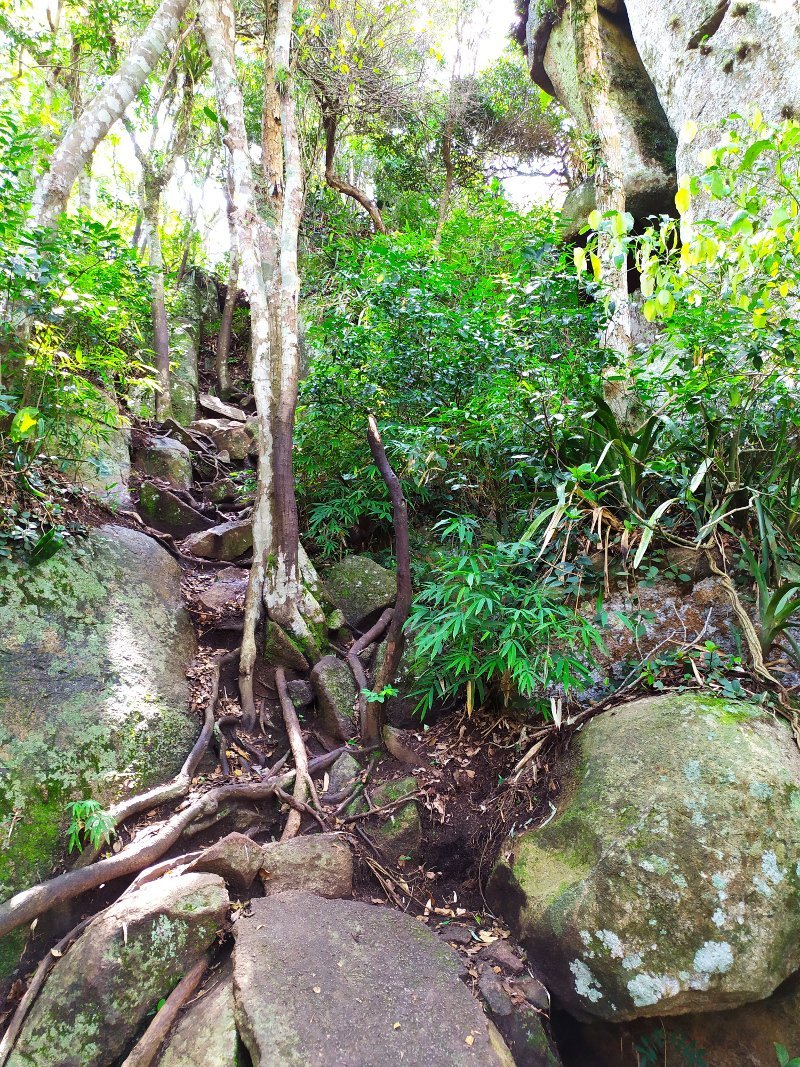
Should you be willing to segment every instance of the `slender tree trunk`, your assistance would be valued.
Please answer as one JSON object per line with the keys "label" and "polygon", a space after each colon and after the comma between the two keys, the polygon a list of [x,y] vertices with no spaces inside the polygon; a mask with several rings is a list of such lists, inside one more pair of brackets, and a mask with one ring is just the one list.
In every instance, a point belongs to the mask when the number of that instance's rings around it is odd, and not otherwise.
{"label": "slender tree trunk", "polygon": [[[570,11],[576,54],[577,79],[586,120],[599,141],[600,155],[595,172],[596,208],[602,214],[610,210],[623,214],[626,208],[621,141],[618,123],[609,99],[609,81],[603,57],[597,0],[572,0]],[[605,332],[605,346],[619,354],[622,366],[613,368],[613,379],[606,378],[604,389],[606,399],[619,421],[628,422],[631,412],[631,396],[627,383],[621,376],[632,350],[630,313],[626,263],[619,268],[613,263],[610,237],[601,233],[598,251],[603,267],[603,275],[611,302],[612,312]]]}
{"label": "slender tree trunk", "polygon": [[231,393],[231,382],[228,361],[231,345],[233,317],[237,302],[238,294],[239,260],[236,248],[232,247],[230,268],[227,285],[226,297],[221,317],[217,341],[215,357],[215,367],[220,397],[227,400]]}
{"label": "slender tree trunk", "polygon": [[34,226],[50,226],[64,209],[75,181],[111,127],[122,115],[141,89],[177,30],[179,21],[187,9],[189,0],[163,0],[146,29],[134,43],[124,61],[82,113],[71,125],[51,158],[49,165],[37,182],[32,201],[31,221]]}
{"label": "slender tree trunk", "polygon": [[448,106],[448,115],[442,143],[442,158],[445,169],[445,183],[440,200],[437,224],[434,239],[434,248],[440,248],[444,228],[449,212],[449,207],[454,185],[454,176],[455,170],[452,157],[453,138],[455,119],[452,97],[454,90],[451,84],[451,99]]}
{"label": "slender tree trunk", "polygon": [[169,328],[166,307],[163,253],[159,229],[160,217],[161,189],[158,180],[151,174],[145,174],[143,211],[145,236],[149,254],[149,264],[151,275],[151,316],[153,332],[153,343],[159,389],[156,396],[156,418],[162,422],[171,416],[170,363]]}
{"label": "slender tree trunk", "polygon": [[336,175],[334,167],[338,119],[336,115],[329,111],[323,114],[323,123],[326,143],[325,162],[325,176],[327,184],[336,191],[352,198],[361,205],[368,214],[372,222],[375,232],[385,234],[387,231],[377,204],[355,186]]}

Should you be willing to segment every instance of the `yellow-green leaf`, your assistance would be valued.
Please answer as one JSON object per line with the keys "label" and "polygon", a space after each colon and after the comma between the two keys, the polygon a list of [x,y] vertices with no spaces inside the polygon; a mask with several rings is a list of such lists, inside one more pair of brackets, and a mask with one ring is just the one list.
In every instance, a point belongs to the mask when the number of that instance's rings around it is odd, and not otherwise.
{"label": "yellow-green leaf", "polygon": [[683,215],[687,213],[690,207],[691,201],[691,195],[688,189],[682,186],[677,192],[675,198],[676,207],[680,215]]}

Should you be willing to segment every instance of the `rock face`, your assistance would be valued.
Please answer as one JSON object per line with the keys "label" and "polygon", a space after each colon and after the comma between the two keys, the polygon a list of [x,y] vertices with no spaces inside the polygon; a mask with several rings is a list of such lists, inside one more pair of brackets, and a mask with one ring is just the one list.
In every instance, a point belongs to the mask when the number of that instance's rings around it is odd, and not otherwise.
{"label": "rock face", "polygon": [[174,488],[188,490],[192,487],[192,468],[191,453],[188,447],[181,442],[169,437],[156,437],[148,444],[137,451],[134,463],[136,468],[149,477],[161,479]]}
{"label": "rock face", "polygon": [[127,429],[120,425],[116,407],[110,399],[102,421],[75,418],[63,440],[47,442],[47,447],[59,458],[58,465],[68,480],[105,504],[124,505],[129,502],[130,459]]}
{"label": "rock face", "polygon": [[253,419],[244,423],[230,419],[218,418],[207,418],[192,422],[190,429],[207,435],[213,440],[218,450],[227,452],[232,460],[239,462],[244,461],[249,454],[254,454],[255,443],[257,436],[257,421]]}
{"label": "rock face", "polygon": [[[619,126],[628,210],[638,217],[671,209],[677,185],[675,173],[675,136],[633,42],[624,19],[602,9],[599,13],[601,44],[608,74],[609,101],[616,114]],[[553,26],[538,69],[540,80],[553,86],[550,90],[568,109],[584,128],[588,127],[578,82],[574,40],[568,10],[563,18]],[[574,237],[595,205],[594,184],[593,179],[572,192],[562,208],[570,234]],[[541,19],[552,17],[553,4],[533,3],[543,12],[538,23],[532,17],[529,25],[533,31],[541,27]]]}
{"label": "rock face", "polygon": [[181,286],[170,316],[170,387],[172,414],[175,420],[182,425],[190,425],[196,414],[199,387],[198,382],[198,358],[200,343],[202,311],[202,298],[194,279],[190,275]]}
{"label": "rock face", "polygon": [[[637,199],[640,189],[658,189],[657,173],[677,175],[699,171],[699,153],[718,140],[718,122],[735,111],[746,116],[757,106],[769,120],[792,116],[800,112],[800,7],[794,3],[769,0],[675,0],[668,4],[655,0],[628,0],[600,13],[604,56],[609,74],[611,103],[619,124],[625,161],[625,184],[632,212],[637,215],[648,213]],[[569,5],[562,0],[531,0],[526,4],[528,56],[534,81],[557,96],[579,122],[583,115],[575,81],[574,44],[570,27]],[[690,141],[683,126],[690,119],[700,126],[696,139]],[[591,195],[580,207],[587,212],[592,208]],[[578,215],[578,196],[569,212]],[[675,210],[670,198],[661,209]],[[670,191],[664,184],[659,195]]]}
{"label": "rock face", "polygon": [[238,1049],[239,1044],[234,1015],[234,1004],[232,978],[226,974],[215,988],[193,1003],[179,1021],[159,1062],[159,1067],[234,1067],[239,1064]]}
{"label": "rock face", "polygon": [[678,694],[637,701],[594,719],[577,735],[556,818],[543,827],[507,841],[490,883],[490,900],[510,918],[554,998],[575,1015],[618,1019],[720,1010],[764,998],[800,966],[800,756],[786,728],[749,704],[687,694]]}
{"label": "rock face", "polygon": [[[365,825],[366,831],[380,849],[395,863],[402,857],[407,857],[413,862],[418,860],[421,844],[422,832],[417,803],[413,799],[387,813],[377,825],[373,820]],[[372,791],[372,800],[375,807],[383,807],[415,792],[419,786],[413,775],[386,783]]]}
{"label": "rock face", "polygon": [[332,566],[325,576],[325,584],[331,599],[343,612],[348,623],[353,627],[364,628],[376,621],[381,612],[394,603],[397,593],[397,577],[367,556],[350,556]]}
{"label": "rock face", "polygon": [[227,913],[228,900],[223,881],[212,874],[196,874],[158,880],[121,899],[94,920],[79,939],[57,963],[26,1020],[7,1067],[106,1067],[127,1051],[145,1014],[155,1006],[213,943]]}
{"label": "rock face", "polygon": [[139,510],[150,527],[181,537],[213,527],[216,522],[198,511],[175,493],[149,480],[141,485],[139,493]]}
{"label": "rock face", "polygon": [[[11,560],[0,563],[0,756],[4,771],[0,784],[0,812],[8,841],[0,853],[0,884],[4,898],[48,875],[62,842],[66,802],[91,796],[106,804],[130,792],[169,778],[176,773],[198,734],[199,724],[187,712],[189,692],[184,673],[195,651],[195,635],[180,598],[180,569],[164,549],[142,533],[108,525],[71,544],[33,570]],[[0,953],[0,971],[14,964],[15,934]],[[10,829],[18,823],[25,829],[21,834]]]}
{"label": "rock face", "polygon": [[396,911],[352,901],[327,901],[306,893],[292,892],[252,901],[251,912],[235,924],[234,985],[238,1028],[256,1067],[379,1067],[402,1063],[403,1067],[498,1067],[502,1061],[489,1045],[486,1020],[479,1006],[460,979],[461,965],[456,955],[416,920]]}

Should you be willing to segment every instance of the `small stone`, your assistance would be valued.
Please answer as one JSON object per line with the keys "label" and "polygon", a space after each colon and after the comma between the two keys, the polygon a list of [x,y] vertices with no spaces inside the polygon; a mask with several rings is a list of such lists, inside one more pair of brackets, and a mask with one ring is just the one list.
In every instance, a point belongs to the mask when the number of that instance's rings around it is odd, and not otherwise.
{"label": "small stone", "polygon": [[293,679],[287,682],[287,687],[291,700],[296,708],[304,708],[310,706],[314,700],[314,691],[310,682],[304,679]]}
{"label": "small stone", "polygon": [[247,891],[255,879],[263,863],[263,848],[241,833],[234,832],[214,843],[186,868],[186,872],[201,871],[218,875],[232,888],[239,892]]}
{"label": "small stone", "polygon": [[332,655],[323,657],[314,667],[311,673],[311,683],[315,691],[324,729],[335,740],[347,741],[356,736],[358,729],[354,708],[359,697],[350,667],[337,657]]}
{"label": "small stone", "polygon": [[478,982],[478,988],[487,1006],[491,1018],[510,1047],[516,1067],[561,1067],[561,1060],[551,1044],[539,1012],[527,1003],[517,1004],[506,991],[497,975],[490,968],[484,968]]}
{"label": "small stone", "polygon": [[550,1008],[550,998],[549,993],[543,983],[534,977],[525,977],[517,980],[513,983],[514,989],[520,992],[528,1001],[532,1005],[542,1011],[549,1012]]}
{"label": "small stone", "polygon": [[334,833],[324,833],[295,838],[286,842],[268,843],[262,847],[260,876],[267,896],[290,890],[303,890],[327,898],[347,898],[352,897],[353,863],[351,850],[342,836]]}
{"label": "small stone", "polygon": [[236,501],[238,498],[237,485],[232,479],[223,477],[213,482],[205,488],[204,493],[205,498],[210,502],[216,505]]}
{"label": "small stone", "polygon": [[230,568],[199,594],[199,600],[203,607],[214,613],[226,611],[242,612],[243,610],[248,581],[247,573],[243,570],[238,568]]}
{"label": "small stone", "polygon": [[340,609],[335,609],[328,617],[326,622],[327,628],[330,633],[336,633],[346,626],[346,620],[344,614]]}
{"label": "small stone", "polygon": [[515,976],[524,973],[525,966],[522,960],[508,945],[505,941],[499,940],[482,948],[478,954],[481,959],[498,965]]}
{"label": "small stone", "polygon": [[457,924],[448,924],[440,926],[437,932],[447,941],[463,946],[471,946],[474,942],[470,928]]}
{"label": "small stone", "polygon": [[264,659],[271,664],[281,665],[304,674],[309,670],[309,664],[303,652],[285,630],[270,620],[266,626],[264,646]]}
{"label": "small stone", "polygon": [[183,546],[186,551],[200,558],[232,561],[243,555],[252,548],[252,529],[250,519],[230,521],[191,535],[184,540]]}
{"label": "small stone", "polygon": [[246,414],[239,408],[225,402],[219,398],[210,394],[204,393],[200,393],[198,399],[199,404],[202,409],[230,420],[244,423],[247,419]]}
{"label": "small stone", "polygon": [[192,459],[190,450],[182,442],[169,437],[156,437],[136,452],[134,463],[135,468],[148,477],[161,479],[174,488],[189,490],[192,486]]}

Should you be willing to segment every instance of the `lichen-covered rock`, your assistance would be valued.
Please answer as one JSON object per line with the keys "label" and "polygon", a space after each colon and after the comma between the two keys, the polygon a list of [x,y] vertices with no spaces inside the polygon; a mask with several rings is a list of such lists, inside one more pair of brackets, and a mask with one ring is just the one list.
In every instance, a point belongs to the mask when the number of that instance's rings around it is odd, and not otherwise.
{"label": "lichen-covered rock", "polygon": [[578,734],[565,775],[558,813],[548,825],[507,840],[490,883],[490,901],[508,916],[553,995],[573,1014],[619,1019],[725,1009],[766,997],[800,965],[800,755],[787,728],[753,705],[692,694],[676,694],[637,701],[595,718]]}
{"label": "lichen-covered rock", "polygon": [[234,1015],[234,1000],[231,974],[225,974],[217,986],[194,1001],[178,1022],[158,1063],[158,1067],[234,1067],[239,1065],[239,1044]]}
{"label": "lichen-covered rock", "polygon": [[[180,569],[164,549],[143,533],[109,525],[70,543],[49,560],[33,569],[14,559],[0,562],[0,797],[0,889],[3,899],[47,876],[62,846],[68,800],[93,797],[106,805],[141,788],[169,779],[178,771],[200,728],[188,711],[188,687],[184,673],[195,651],[195,636],[180,595]],[[0,945],[0,973],[15,963],[16,934]]]}
{"label": "lichen-covered rock", "polygon": [[229,903],[222,879],[208,873],[159,879],[122,898],[95,919],[77,941],[55,965],[25,1022],[7,1067],[107,1067],[130,1048],[141,1021],[175,985],[213,943],[225,919]]}
{"label": "lichen-covered rock", "polygon": [[151,481],[146,481],[139,488],[139,510],[148,525],[158,530],[180,537],[214,527],[216,522],[201,513],[172,491]]}
{"label": "lichen-covered rock", "polygon": [[188,490],[192,487],[192,462],[190,449],[182,442],[169,437],[156,437],[136,452],[134,466],[147,477],[160,479],[174,488]]}
{"label": "lichen-covered rock", "polygon": [[333,603],[341,609],[350,625],[360,629],[372,624],[383,610],[394,603],[397,593],[396,575],[382,567],[368,556],[350,556],[333,565],[325,575],[325,584]]}
{"label": "lichen-covered rock", "polygon": [[[636,217],[672,210],[677,183],[675,172],[675,135],[636,49],[626,23],[602,9],[599,13],[600,39],[607,74],[609,102],[615,114],[619,131],[627,207]],[[568,4],[549,0],[532,0],[529,6],[528,35],[529,53],[534,79],[559,99],[585,130],[588,123],[584,110]],[[569,236],[576,236],[595,206],[594,184],[592,180],[580,186],[568,197],[563,210]]]}
{"label": "lichen-covered rock", "polygon": [[361,772],[361,766],[353,756],[345,751],[336,761],[331,768],[329,776],[329,793],[337,794],[352,786]]}
{"label": "lichen-covered rock", "polygon": [[315,665],[311,673],[311,682],[315,692],[324,729],[335,740],[347,741],[356,736],[358,727],[354,710],[358,696],[355,682],[349,666],[335,655],[322,657]]}
{"label": "lichen-covered rock", "polygon": [[490,1046],[486,1020],[480,1007],[460,979],[461,965],[455,953],[412,917],[390,909],[353,901],[327,900],[299,891],[252,901],[250,912],[235,923],[234,985],[237,1025],[255,1067],[395,1067],[498,1067],[505,1062]]}
{"label": "lichen-covered rock", "polygon": [[182,544],[185,550],[198,557],[223,561],[233,561],[252,549],[252,526],[249,520],[234,520],[211,527],[204,531],[189,535]]}
{"label": "lichen-covered rock", "polygon": [[[413,862],[418,861],[421,847],[422,832],[418,808],[414,799],[364,824],[367,833],[377,846],[393,863],[404,857]],[[386,783],[371,792],[372,803],[376,808],[387,806],[416,791],[419,785],[413,775]]]}
{"label": "lichen-covered rock", "polygon": [[352,895],[353,863],[351,850],[343,836],[335,833],[326,833],[294,838],[286,842],[269,843],[263,846],[260,873],[266,895],[272,895],[289,890],[303,890],[328,898],[348,898]]}

